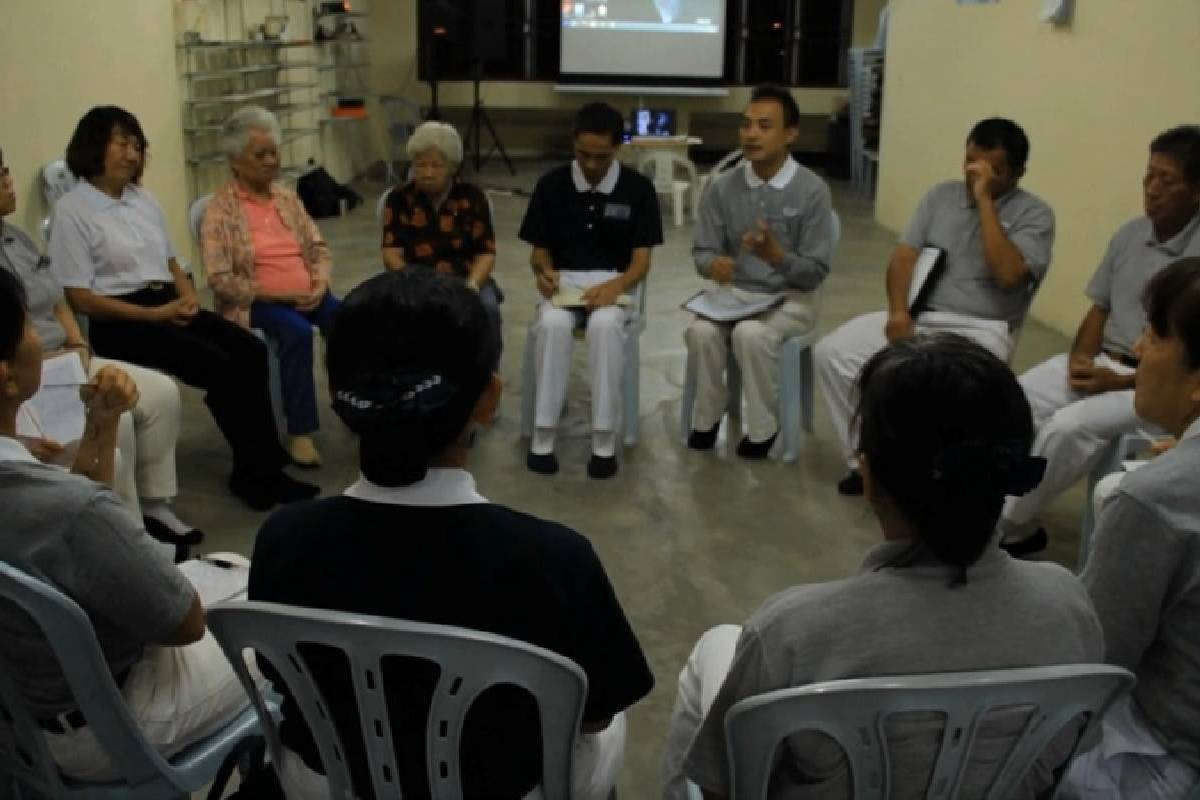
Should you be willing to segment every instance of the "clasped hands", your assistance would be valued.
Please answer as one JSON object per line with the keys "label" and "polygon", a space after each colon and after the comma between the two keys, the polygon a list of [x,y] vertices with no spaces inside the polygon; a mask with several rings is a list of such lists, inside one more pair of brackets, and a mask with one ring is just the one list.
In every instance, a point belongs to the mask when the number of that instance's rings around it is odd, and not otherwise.
{"label": "clasped hands", "polygon": [[171,323],[181,327],[186,327],[201,309],[194,290],[190,289],[182,293],[174,300],[153,309],[155,321]]}
{"label": "clasped hands", "polygon": [[328,290],[328,283],[323,278],[317,278],[313,281],[311,290],[307,294],[287,295],[271,295],[260,292],[257,296],[258,300],[294,306],[297,310],[303,313],[308,313],[314,310],[319,306]]}
{"label": "clasped hands", "polygon": [[1123,381],[1122,376],[1110,369],[1096,365],[1091,357],[1073,354],[1069,359],[1068,382],[1070,388],[1076,392],[1087,395],[1094,395],[1128,388]]}
{"label": "clasped hands", "polygon": [[[90,381],[80,387],[80,397],[85,409],[86,421],[84,437],[95,437],[106,432],[114,432],[121,414],[134,408],[139,398],[137,386],[131,377],[119,368],[110,365],[102,367]],[[22,441],[33,456],[43,463],[56,463],[63,455],[66,448],[63,444],[50,439],[42,438],[35,439],[22,437]]]}

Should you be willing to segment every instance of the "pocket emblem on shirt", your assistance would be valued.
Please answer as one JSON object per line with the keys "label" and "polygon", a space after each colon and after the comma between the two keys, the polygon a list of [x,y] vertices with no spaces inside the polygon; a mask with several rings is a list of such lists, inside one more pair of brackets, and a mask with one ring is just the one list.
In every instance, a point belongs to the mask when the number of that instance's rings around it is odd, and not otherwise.
{"label": "pocket emblem on shirt", "polygon": [[783,216],[788,217],[794,217],[799,215],[802,213],[802,209],[788,207],[783,207],[782,212]]}
{"label": "pocket emblem on shirt", "polygon": [[631,216],[631,209],[630,205],[621,203],[610,203],[605,204],[603,215],[605,219],[628,220]]}

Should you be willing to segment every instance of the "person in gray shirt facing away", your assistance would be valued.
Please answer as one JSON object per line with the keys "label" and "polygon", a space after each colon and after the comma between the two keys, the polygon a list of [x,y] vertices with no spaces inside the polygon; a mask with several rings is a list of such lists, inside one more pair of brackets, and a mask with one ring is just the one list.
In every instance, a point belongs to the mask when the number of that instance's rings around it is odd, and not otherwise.
{"label": "person in gray shirt facing away", "polygon": [[[112,492],[118,419],[138,401],[134,381],[114,365],[104,366],[81,391],[88,414],[72,472],[38,462],[16,437],[17,408],[36,392],[41,382],[42,348],[17,277],[0,268],[0,504],[5,518],[0,526],[0,560],[52,586],[72,599],[88,616],[108,666],[125,699],[131,716],[151,746],[167,757],[214,731],[248,706],[248,698],[215,640],[206,634],[204,610],[198,594],[161,545],[150,538]],[[0,655],[44,734],[51,754],[65,775],[94,783],[119,779],[103,747],[78,708],[51,647],[27,613],[6,601],[0,603]]]}
{"label": "person in gray shirt facing away", "polygon": [[727,403],[727,388],[723,378],[730,346],[743,377],[749,431],[736,450],[745,458],[765,458],[778,434],[778,354],[784,339],[809,331],[816,322],[813,310],[813,295],[829,273],[834,240],[830,193],[825,181],[793,159],[789,151],[798,134],[800,111],[789,90],[771,85],[756,87],[744,112],[739,134],[744,160],[741,166],[718,177],[703,196],[693,244],[693,257],[697,271],[744,301],[782,294],[782,304],[735,323],[719,323],[696,316],[685,332],[685,341],[696,366],[696,397],[688,446],[703,451],[713,447]]}
{"label": "person in gray shirt facing away", "polygon": [[[666,751],[664,797],[674,800],[685,798],[685,775],[710,798],[727,798],[731,792],[724,723],[728,709],[743,699],[775,690],[840,679],[1098,662],[1104,650],[1100,625],[1081,581],[1058,564],[1017,561],[995,545],[994,528],[1005,496],[1025,493],[1040,479],[1043,462],[1027,454],[1034,432],[1028,401],[1005,363],[965,337],[941,332],[906,338],[885,348],[866,363],[860,378],[861,459],[867,498],[879,522],[883,541],[868,553],[859,573],[841,580],[791,587],[767,600],[742,627],[723,625],[704,633],[681,673]],[[791,736],[771,780],[769,797],[793,800],[848,800],[852,795],[848,760],[839,745],[819,733],[802,732]],[[944,734],[942,718],[907,714],[888,723],[888,747],[893,756],[891,798],[923,797]],[[984,718],[958,797],[982,798],[1031,710],[996,710]],[[1081,733],[1074,723],[1055,736],[1024,779],[1023,791],[1004,800],[1031,800],[1045,791]]]}
{"label": "person in gray shirt facing away", "polygon": [[1134,377],[1138,360],[1133,346],[1147,323],[1141,295],[1149,279],[1165,266],[1183,257],[1200,256],[1200,126],[1184,125],[1165,131],[1153,140],[1143,186],[1144,214],[1122,226],[1114,235],[1101,262],[1085,291],[1092,304],[1080,325],[1069,353],[1057,355],[1021,375],[1020,380],[1030,400],[1038,432],[1032,453],[1049,459],[1046,478],[1036,490],[1007,504],[1001,520],[1010,554],[1020,555],[1044,549],[1048,537],[1035,521],[1043,508],[1090,471],[1110,441],[1140,427],[1134,408]]}
{"label": "person in gray shirt facing away", "polygon": [[1076,797],[1091,800],[1114,797],[1126,800],[1184,798],[1200,780],[1200,510],[1200,473],[1200,258],[1189,257],[1164,268],[1151,279],[1144,294],[1149,322],[1135,349],[1138,361],[1133,404],[1139,417],[1164,428],[1180,440],[1177,446],[1124,477],[1102,511],[1082,579],[1094,603],[1104,633],[1106,661],[1133,671],[1138,681],[1130,697],[1112,709],[1103,722],[1103,744],[1074,764],[1068,782]]}
{"label": "person in gray shirt facing away", "polygon": [[[1023,130],[1011,120],[991,117],[976,124],[967,138],[962,180],[951,180],[935,186],[924,196],[888,264],[886,282],[888,310],[856,317],[819,341],[814,352],[815,372],[850,471],[837,485],[841,494],[863,494],[862,478],[856,467],[855,434],[851,428],[852,388],[863,363],[884,346],[922,331],[955,331],[977,342],[1005,361],[1011,356],[1014,330],[1022,323],[1036,288],[1049,269],[1054,233],[1054,216],[1048,204],[1017,186],[1025,170],[1031,146]],[[943,267],[916,308],[909,305],[909,296],[921,251],[928,247],[940,250]]]}

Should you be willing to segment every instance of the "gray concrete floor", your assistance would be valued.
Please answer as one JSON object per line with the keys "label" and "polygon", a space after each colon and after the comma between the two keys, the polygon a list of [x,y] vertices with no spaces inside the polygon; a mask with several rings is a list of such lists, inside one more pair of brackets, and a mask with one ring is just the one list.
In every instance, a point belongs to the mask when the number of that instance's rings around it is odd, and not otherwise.
{"label": "gray concrete floor", "polygon": [[[559,453],[562,469],[556,477],[541,477],[524,469],[525,443],[518,437],[522,348],[537,297],[528,266],[529,248],[515,237],[527,200],[497,192],[493,196],[498,237],[497,278],[506,293],[503,374],[506,386],[500,421],[478,439],[472,466],[482,493],[494,501],[571,526],[590,538],[601,558],[657,678],[654,692],[629,712],[629,737],[619,790],[623,798],[657,797],[662,748],[679,670],[697,637],[712,624],[742,621],[770,595],[790,585],[837,578],[853,572],[880,532],[862,500],[840,497],[833,486],[844,470],[821,400],[814,435],[804,440],[798,464],[746,462],[721,446],[709,455],[689,451],[679,442],[678,419],[685,354],[682,333],[688,317],[678,306],[702,284],[689,261],[691,225],[675,228],[664,212],[665,245],[655,251],[649,284],[648,325],[641,342],[641,440],[622,454],[619,476],[603,483],[587,479],[584,469],[589,450],[584,347],[578,347]],[[184,388],[185,422],[179,446],[180,516],[209,533],[205,549],[250,552],[263,515],[248,511],[228,494],[229,452],[196,391]],[[872,205],[841,182],[833,182],[834,201],[843,221],[843,237],[825,293],[819,328],[827,332],[857,314],[882,308],[883,269],[895,238],[873,221]],[[380,269],[373,206],[383,186],[362,185],[366,204],[346,217],[319,222],[334,254],[336,291],[341,295]],[[357,476],[356,442],[329,410],[323,376],[319,374],[323,427],[316,439],[326,461],[320,470],[294,474],[320,483],[324,495],[337,494]],[[1052,537],[1047,557],[1073,568],[1084,492],[1078,487],[1055,502],[1043,519]],[[1019,372],[1067,346],[1065,338],[1035,321],[1026,326],[1013,366]],[[514,178],[493,164],[472,180],[485,186],[530,189],[546,165],[526,162]]]}

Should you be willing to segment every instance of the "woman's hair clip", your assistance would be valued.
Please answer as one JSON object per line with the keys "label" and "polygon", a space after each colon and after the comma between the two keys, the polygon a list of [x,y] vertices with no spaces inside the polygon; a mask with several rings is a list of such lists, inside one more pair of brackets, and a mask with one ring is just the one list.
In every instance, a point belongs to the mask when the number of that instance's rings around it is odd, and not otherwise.
{"label": "woman's hair clip", "polygon": [[972,488],[991,487],[1002,491],[1006,495],[1022,496],[1040,484],[1044,476],[1047,462],[1044,458],[1031,456],[1016,443],[986,444],[971,442],[949,446],[935,461],[932,470],[932,477],[935,482],[954,482],[956,486]]}
{"label": "woman's hair clip", "polygon": [[357,424],[385,422],[407,413],[425,414],[445,406],[457,394],[457,387],[438,373],[422,373],[394,376],[367,376],[352,388],[336,389],[333,394],[333,409],[352,427]]}

